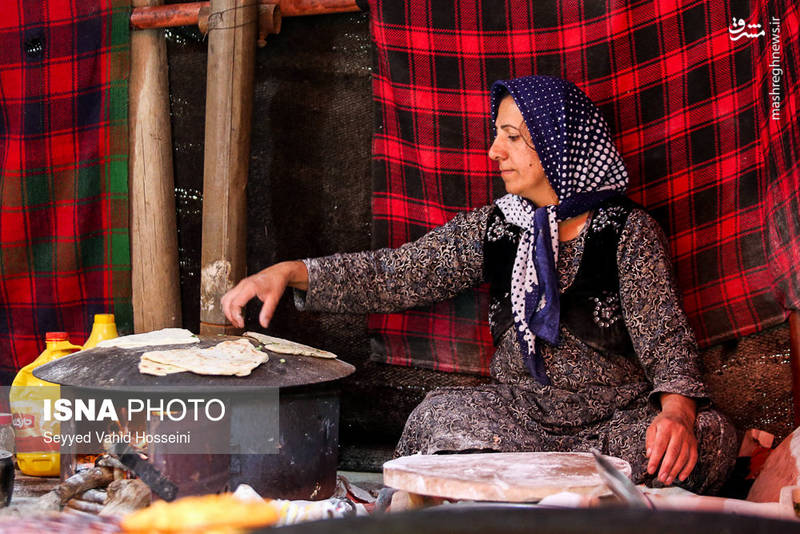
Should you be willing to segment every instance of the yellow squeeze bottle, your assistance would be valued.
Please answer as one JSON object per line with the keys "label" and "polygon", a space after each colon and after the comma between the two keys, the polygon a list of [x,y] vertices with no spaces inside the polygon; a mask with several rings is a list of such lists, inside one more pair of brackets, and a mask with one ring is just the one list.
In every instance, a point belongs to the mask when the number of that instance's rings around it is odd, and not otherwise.
{"label": "yellow squeeze bottle", "polygon": [[46,337],[46,349],[32,362],[21,369],[13,381],[9,396],[17,453],[18,466],[24,474],[34,476],[58,476],[60,472],[60,463],[59,444],[53,440],[45,440],[45,433],[56,436],[61,428],[57,420],[43,421],[44,400],[50,400],[51,404],[60,397],[60,386],[34,377],[32,371],[37,367],[55,360],[81,349],[81,347],[70,343],[66,332],[47,332]]}
{"label": "yellow squeeze bottle", "polygon": [[84,350],[92,348],[96,346],[101,341],[118,337],[118,333],[115,323],[115,318],[114,314],[94,314],[94,320],[93,327],[89,337],[83,345]]}

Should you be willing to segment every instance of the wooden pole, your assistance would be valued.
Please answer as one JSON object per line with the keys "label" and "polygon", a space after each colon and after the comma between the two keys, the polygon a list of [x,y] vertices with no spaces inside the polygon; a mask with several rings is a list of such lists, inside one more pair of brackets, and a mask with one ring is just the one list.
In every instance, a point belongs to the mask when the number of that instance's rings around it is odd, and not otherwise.
{"label": "wooden pole", "polygon": [[220,306],[221,296],[238,280],[244,277],[246,272],[246,205],[245,192],[249,164],[254,76],[254,63],[257,34],[257,4],[251,0],[211,0],[208,22],[208,58],[206,108],[201,270],[200,334],[228,333],[233,329],[226,320]]}
{"label": "wooden pole", "polygon": [[[135,332],[140,332],[181,325],[181,308],[177,245],[177,235],[167,71],[166,45],[162,30],[146,30],[131,33],[131,66],[129,84],[129,176],[131,223],[132,293]],[[133,7],[159,5],[162,0],[133,0]]]}
{"label": "wooden pole", "polygon": [[794,427],[800,426],[800,311],[796,310],[791,310],[789,317],[790,343],[790,354],[792,373],[793,406],[794,410]]}

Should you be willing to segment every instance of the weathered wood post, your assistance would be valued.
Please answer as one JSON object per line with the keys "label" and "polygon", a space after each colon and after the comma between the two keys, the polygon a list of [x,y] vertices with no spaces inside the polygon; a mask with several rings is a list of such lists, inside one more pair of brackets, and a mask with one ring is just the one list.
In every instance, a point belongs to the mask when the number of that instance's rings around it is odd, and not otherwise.
{"label": "weathered wood post", "polygon": [[[131,31],[131,65],[129,84],[129,168],[132,293],[135,332],[140,332],[181,325],[181,310],[176,221],[166,48],[163,30],[150,29]],[[162,0],[132,0],[133,7],[161,5]]]}
{"label": "weathered wood post", "polygon": [[200,332],[206,334],[223,333],[232,329],[225,318],[220,305],[221,296],[246,274],[246,204],[245,193],[250,155],[255,47],[257,39],[257,3],[252,0],[211,0],[208,21],[208,55],[205,140],[201,272]]}

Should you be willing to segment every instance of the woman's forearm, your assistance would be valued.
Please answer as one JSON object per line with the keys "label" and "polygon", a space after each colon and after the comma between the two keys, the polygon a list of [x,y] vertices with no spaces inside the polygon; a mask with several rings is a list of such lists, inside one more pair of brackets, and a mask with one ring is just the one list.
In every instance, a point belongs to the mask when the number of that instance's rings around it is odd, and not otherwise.
{"label": "woman's forearm", "polygon": [[306,260],[310,288],[300,301],[294,301],[300,309],[317,311],[343,313],[389,313],[446,300],[481,282],[483,274],[483,257],[482,244],[489,207],[457,215],[446,224],[432,230],[420,238],[394,249],[389,248],[356,253],[347,253]]}

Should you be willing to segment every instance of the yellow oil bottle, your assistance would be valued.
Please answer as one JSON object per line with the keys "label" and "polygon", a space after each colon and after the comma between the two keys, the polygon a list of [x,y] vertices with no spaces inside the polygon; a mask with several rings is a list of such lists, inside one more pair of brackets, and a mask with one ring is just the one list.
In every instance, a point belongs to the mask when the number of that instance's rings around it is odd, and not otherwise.
{"label": "yellow oil bottle", "polygon": [[37,378],[31,373],[35,368],[81,349],[81,347],[70,343],[66,332],[47,332],[46,337],[46,348],[34,361],[20,369],[12,384],[9,397],[15,434],[18,467],[24,474],[34,476],[58,476],[60,472],[60,463],[59,444],[46,436],[58,435],[60,428],[58,421],[43,421],[44,400],[48,400],[52,403],[60,397],[60,389],[58,385]]}
{"label": "yellow oil bottle", "polygon": [[118,333],[115,323],[115,318],[114,314],[94,314],[94,320],[93,327],[89,337],[83,345],[84,350],[92,348],[96,346],[101,341],[118,337]]}

